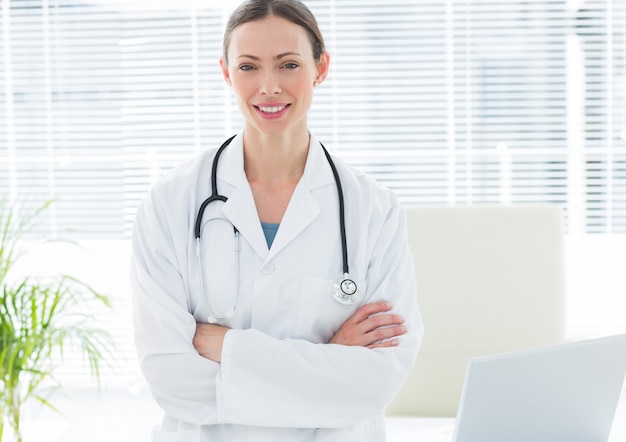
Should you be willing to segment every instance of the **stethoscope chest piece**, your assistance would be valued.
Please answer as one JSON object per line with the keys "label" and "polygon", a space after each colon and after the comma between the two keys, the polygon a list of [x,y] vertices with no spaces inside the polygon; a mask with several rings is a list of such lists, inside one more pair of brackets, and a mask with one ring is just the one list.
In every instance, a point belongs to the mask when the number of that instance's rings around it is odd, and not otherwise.
{"label": "stethoscope chest piece", "polygon": [[[235,263],[236,269],[236,283],[235,298],[231,309],[222,315],[214,314],[210,304],[209,296],[206,291],[205,276],[206,270],[203,263],[201,241],[202,222],[204,211],[209,204],[217,201],[226,202],[228,198],[218,193],[217,184],[217,171],[220,155],[233,139],[234,136],[225,141],[216,152],[213,160],[211,172],[211,195],[202,202],[196,216],[194,233],[196,240],[196,251],[200,260],[202,289],[205,297],[209,314],[207,318],[208,323],[216,323],[234,317],[239,299],[239,230],[233,225],[235,243],[234,247],[236,255]],[[345,222],[345,212],[343,191],[340,178],[334,163],[330,155],[323,145],[321,145],[324,154],[332,171],[336,183],[339,207],[339,222],[341,241],[343,268],[343,277],[334,282],[332,293],[333,298],[342,305],[352,305],[360,301],[362,296],[358,289],[355,281],[349,278],[348,255]]]}
{"label": "stethoscope chest piece", "polygon": [[350,305],[354,304],[360,300],[361,294],[358,290],[356,283],[345,275],[334,283],[332,295],[335,300],[340,303],[344,305]]}

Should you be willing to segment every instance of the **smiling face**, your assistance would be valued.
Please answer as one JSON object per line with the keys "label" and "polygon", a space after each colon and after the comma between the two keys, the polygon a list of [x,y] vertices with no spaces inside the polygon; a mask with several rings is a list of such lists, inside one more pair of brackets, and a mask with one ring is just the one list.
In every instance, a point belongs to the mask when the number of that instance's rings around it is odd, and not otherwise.
{"label": "smiling face", "polygon": [[307,114],[311,104],[314,87],[325,79],[328,71],[329,55],[323,52],[318,62],[314,59],[311,41],[305,29],[289,20],[274,16],[270,16],[265,19],[244,23],[233,30],[228,50],[228,63],[222,58],[220,64],[226,82],[232,86],[240,109],[246,121],[246,130],[257,131],[266,135],[295,135],[303,131],[307,132]]}

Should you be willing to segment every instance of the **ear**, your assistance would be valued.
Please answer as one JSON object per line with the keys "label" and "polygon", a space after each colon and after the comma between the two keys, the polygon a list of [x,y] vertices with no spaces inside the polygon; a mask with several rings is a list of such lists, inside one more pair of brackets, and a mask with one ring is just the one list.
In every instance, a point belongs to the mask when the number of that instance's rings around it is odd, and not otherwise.
{"label": "ear", "polygon": [[228,70],[228,66],[223,56],[221,56],[219,60],[219,62],[223,77],[226,83],[230,86],[232,86],[232,82],[230,76],[230,74]]}
{"label": "ear", "polygon": [[317,63],[317,74],[314,82],[314,86],[319,85],[324,82],[328,74],[329,70],[330,58],[330,54],[325,51],[320,54],[320,59]]}

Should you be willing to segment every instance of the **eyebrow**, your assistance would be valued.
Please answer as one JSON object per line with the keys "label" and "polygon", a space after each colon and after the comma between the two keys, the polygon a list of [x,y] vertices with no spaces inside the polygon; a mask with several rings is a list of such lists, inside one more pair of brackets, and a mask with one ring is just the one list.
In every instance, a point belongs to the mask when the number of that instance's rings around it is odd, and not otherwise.
{"label": "eyebrow", "polygon": [[[288,56],[293,56],[293,55],[297,56],[301,56],[302,55],[296,52],[284,52],[286,53],[282,53],[275,56],[274,59],[279,60]],[[260,58],[253,55],[243,54],[237,57],[238,58],[249,58],[256,61],[260,60]]]}

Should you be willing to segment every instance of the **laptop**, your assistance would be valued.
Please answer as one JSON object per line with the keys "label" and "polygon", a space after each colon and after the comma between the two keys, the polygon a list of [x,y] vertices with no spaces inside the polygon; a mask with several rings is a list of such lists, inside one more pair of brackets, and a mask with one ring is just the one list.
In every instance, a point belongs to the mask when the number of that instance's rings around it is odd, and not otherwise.
{"label": "laptop", "polygon": [[454,442],[603,442],[608,440],[626,374],[626,334],[520,351],[474,358],[469,361],[452,438]]}

